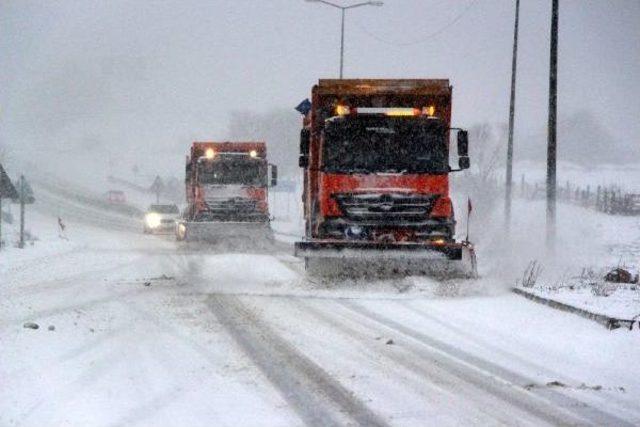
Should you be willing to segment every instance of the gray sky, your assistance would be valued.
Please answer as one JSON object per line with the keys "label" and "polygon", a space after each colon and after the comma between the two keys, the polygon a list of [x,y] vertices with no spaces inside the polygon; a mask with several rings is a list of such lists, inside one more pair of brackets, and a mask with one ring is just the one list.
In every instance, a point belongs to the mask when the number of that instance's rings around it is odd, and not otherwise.
{"label": "gray sky", "polygon": [[[185,153],[191,139],[216,139],[227,135],[228,111],[242,109],[265,111],[275,107],[291,108],[308,95],[317,78],[337,76],[339,47],[339,11],[301,0],[50,1],[0,0],[0,141],[20,157],[35,148],[46,151],[67,150],[87,141],[119,149],[137,158],[154,146],[169,153]],[[505,122],[507,117],[514,2],[505,0],[386,0],[384,7],[364,7],[349,12],[347,19],[345,77],[449,77],[454,85],[454,124],[466,127],[482,121]],[[559,120],[580,109],[591,110],[614,136],[640,145],[640,0],[560,0]],[[517,127],[519,133],[531,133],[546,125],[547,105],[550,1],[522,0]]]}

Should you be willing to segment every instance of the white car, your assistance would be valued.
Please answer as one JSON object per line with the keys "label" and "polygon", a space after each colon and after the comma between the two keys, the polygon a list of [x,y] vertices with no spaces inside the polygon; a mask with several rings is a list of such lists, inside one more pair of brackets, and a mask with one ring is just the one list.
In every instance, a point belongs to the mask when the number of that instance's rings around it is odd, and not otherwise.
{"label": "white car", "polygon": [[169,205],[155,204],[149,207],[144,216],[144,222],[143,231],[145,234],[160,233],[173,233],[176,222],[180,216],[179,210],[177,206],[173,204]]}

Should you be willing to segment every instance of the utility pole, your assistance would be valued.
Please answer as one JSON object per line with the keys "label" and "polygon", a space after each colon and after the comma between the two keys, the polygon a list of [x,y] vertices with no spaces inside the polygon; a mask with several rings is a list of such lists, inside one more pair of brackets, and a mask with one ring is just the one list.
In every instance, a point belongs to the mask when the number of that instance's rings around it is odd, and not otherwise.
{"label": "utility pole", "polygon": [[547,154],[547,220],[546,224],[547,232],[547,246],[552,252],[555,246],[556,230],[556,212],[557,180],[556,176],[557,144],[556,126],[557,124],[557,84],[558,40],[558,32],[559,0],[552,0],[550,51],[549,97],[548,133]]}
{"label": "utility pole", "polygon": [[340,58],[340,62],[339,79],[343,79],[344,56],[344,42],[345,20],[345,8],[341,9],[341,37]]}
{"label": "utility pole", "polygon": [[518,37],[519,15],[519,10],[520,0],[516,0],[513,48],[512,57],[511,86],[510,96],[509,121],[507,155],[505,195],[505,222],[507,233],[510,229],[512,197],[512,188],[513,184],[512,180],[513,168],[513,139],[514,129],[515,107],[516,83],[517,59]]}
{"label": "utility pole", "polygon": [[341,10],[341,38],[340,55],[340,59],[339,78],[342,79],[343,77],[344,59],[344,47],[345,25],[345,18],[346,10],[364,6],[382,6],[384,1],[368,1],[350,5],[348,6],[341,6],[337,4],[330,1],[324,0],[305,0],[309,2],[321,3]]}
{"label": "utility pole", "polygon": [[2,190],[0,187],[0,250],[2,250],[2,209],[2,193],[1,195]]}
{"label": "utility pole", "polygon": [[19,248],[24,248],[24,228],[25,206],[25,180],[23,174],[20,177],[20,233]]}

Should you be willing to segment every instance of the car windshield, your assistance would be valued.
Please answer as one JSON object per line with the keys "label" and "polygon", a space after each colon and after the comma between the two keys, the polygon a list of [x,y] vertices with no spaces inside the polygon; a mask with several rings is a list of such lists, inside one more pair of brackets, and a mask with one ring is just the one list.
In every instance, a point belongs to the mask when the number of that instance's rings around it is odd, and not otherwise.
{"label": "car windshield", "polygon": [[442,121],[425,118],[406,117],[366,116],[362,115],[328,122],[324,132],[323,170],[327,172],[350,173],[426,173],[445,173],[449,171],[448,158],[448,148],[446,138],[446,129]]}
{"label": "car windshield", "polygon": [[264,159],[252,159],[241,157],[221,158],[211,161],[203,161],[199,166],[199,179],[202,184],[239,184],[249,186],[266,186],[267,176],[267,165]]}
{"label": "car windshield", "polygon": [[149,212],[153,212],[163,214],[178,214],[179,212],[178,207],[175,205],[151,205],[148,210]]}

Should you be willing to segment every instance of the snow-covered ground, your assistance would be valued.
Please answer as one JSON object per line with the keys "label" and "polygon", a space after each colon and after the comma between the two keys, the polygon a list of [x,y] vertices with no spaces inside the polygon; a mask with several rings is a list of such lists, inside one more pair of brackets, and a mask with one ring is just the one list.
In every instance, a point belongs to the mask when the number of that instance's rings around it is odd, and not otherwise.
{"label": "snow-covered ground", "polygon": [[[629,320],[640,318],[640,285],[618,284],[604,282],[605,274],[616,267],[624,267],[636,272],[640,264],[640,218],[607,215],[581,207],[562,203],[558,205],[558,239],[555,249],[556,256],[552,258],[545,254],[544,225],[545,202],[517,202],[514,212],[515,229],[508,247],[513,251],[510,255],[498,250],[508,264],[518,268],[507,270],[515,280],[510,284],[520,286],[526,269],[531,262],[537,262],[541,270],[532,289],[526,289],[537,295],[574,306],[598,314]],[[499,263],[495,268],[500,269]]]}
{"label": "snow-covered ground", "polygon": [[581,277],[571,278],[561,285],[546,286],[543,284],[524,290],[541,297],[562,303],[597,314],[623,320],[640,320],[640,288],[635,284],[614,284],[605,282],[601,279],[592,281],[584,281]]}
{"label": "snow-covered ground", "polygon": [[[28,210],[29,229],[40,239],[24,250],[5,248],[0,257],[0,425],[47,426],[72,425],[101,426],[124,425],[164,426],[257,425],[559,425],[639,425],[640,373],[638,335],[627,331],[608,331],[593,322],[531,302],[509,292],[531,259],[537,259],[546,267],[539,281],[556,280],[565,271],[617,261],[621,256],[638,259],[638,222],[560,205],[558,253],[565,254],[554,266],[544,256],[544,204],[519,200],[514,206],[514,233],[509,242],[496,232],[502,219],[497,214],[472,229],[478,245],[482,277],[477,280],[440,282],[420,277],[375,282],[347,281],[327,285],[308,280],[288,244],[278,243],[269,251],[230,253],[177,244],[168,236],[142,236],[139,220],[70,201],[39,189],[38,203]],[[275,227],[290,236],[300,232],[299,215],[283,213],[276,200]],[[59,239],[56,216],[66,218],[66,240]],[[39,329],[24,328],[26,322],[38,323]]]}
{"label": "snow-covered ground", "polygon": [[[557,166],[557,182],[559,186],[564,186],[568,181],[573,187],[577,185],[582,188],[590,187],[593,192],[599,186],[608,187],[615,186],[627,191],[640,192],[640,167],[637,163],[617,164],[599,164],[588,167],[574,163],[560,160]],[[544,184],[546,179],[546,162],[520,161],[514,164],[513,180],[517,187],[523,177],[527,183],[533,184],[537,183]],[[504,169],[498,168],[495,175],[503,183],[505,173]]]}
{"label": "snow-covered ground", "polygon": [[[558,185],[564,185],[567,181],[573,185],[578,185],[583,188],[589,185],[593,191],[598,185],[606,187],[611,186],[617,186],[628,191],[640,192],[640,166],[636,163],[603,165],[599,165],[589,168],[565,161],[560,161],[558,165]],[[546,178],[546,164],[527,161],[523,161],[518,163],[514,166],[514,170],[519,171],[520,175],[513,176],[516,183],[524,173],[526,182],[538,182],[543,183]]]}

